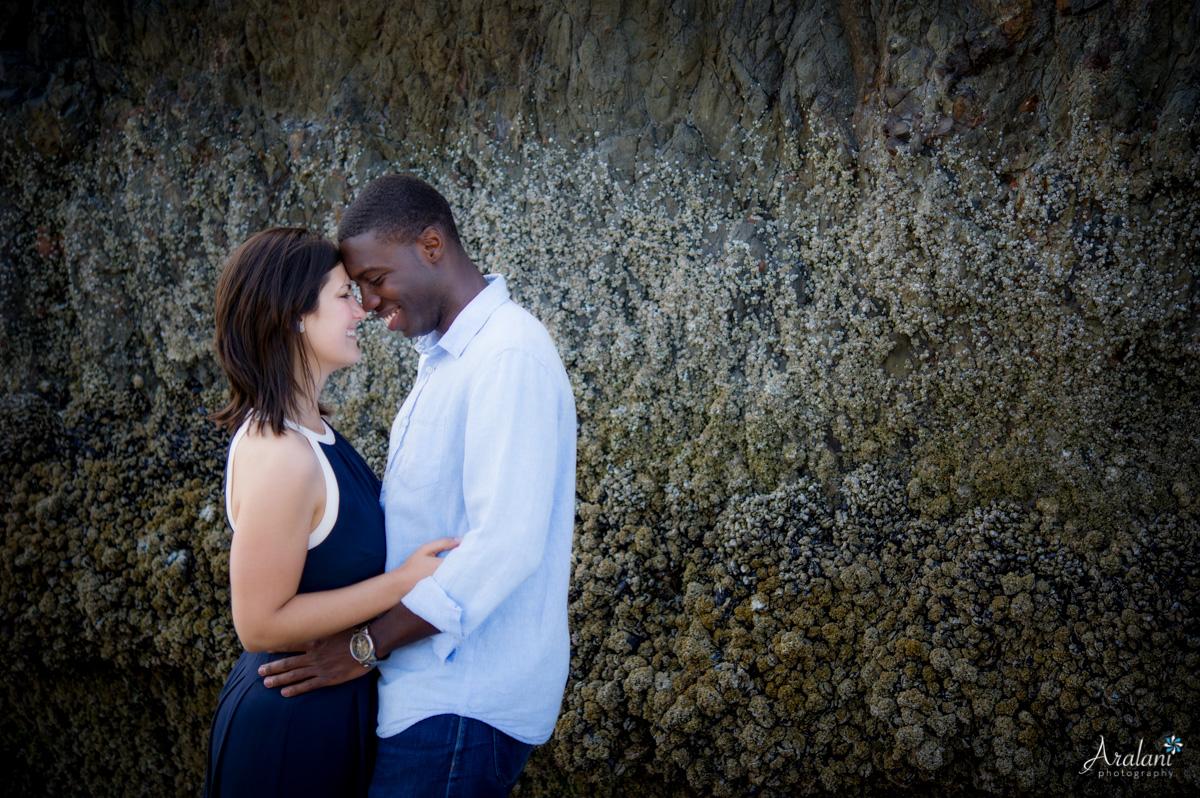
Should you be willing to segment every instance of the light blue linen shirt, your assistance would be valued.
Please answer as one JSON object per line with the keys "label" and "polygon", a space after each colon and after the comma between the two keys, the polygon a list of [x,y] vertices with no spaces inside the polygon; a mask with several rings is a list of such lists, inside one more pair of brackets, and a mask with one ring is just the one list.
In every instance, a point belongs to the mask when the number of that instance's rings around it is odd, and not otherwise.
{"label": "light blue linen shirt", "polygon": [[447,554],[436,573],[418,583],[402,603],[440,631],[432,637],[396,650],[380,664],[378,736],[389,737],[428,717],[449,713],[481,720],[523,742],[540,745],[552,735],[570,665],[567,601],[574,519],[576,443],[576,413],[570,383],[553,342],[541,322],[510,300],[504,277],[488,275],[489,284],[460,313],[443,336],[433,332],[413,341],[421,356],[416,381],[393,422],[381,499],[386,521],[388,569],[399,566],[421,543],[441,537],[463,537],[461,545]]}

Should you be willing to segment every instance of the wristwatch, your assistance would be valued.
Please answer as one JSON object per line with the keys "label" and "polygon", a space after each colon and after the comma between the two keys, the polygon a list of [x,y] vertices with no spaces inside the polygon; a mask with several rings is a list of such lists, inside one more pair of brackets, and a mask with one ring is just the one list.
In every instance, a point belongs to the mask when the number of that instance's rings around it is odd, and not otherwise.
{"label": "wristwatch", "polygon": [[352,636],[349,646],[351,656],[365,668],[370,668],[376,666],[380,660],[375,657],[376,650],[375,643],[370,633],[368,623]]}

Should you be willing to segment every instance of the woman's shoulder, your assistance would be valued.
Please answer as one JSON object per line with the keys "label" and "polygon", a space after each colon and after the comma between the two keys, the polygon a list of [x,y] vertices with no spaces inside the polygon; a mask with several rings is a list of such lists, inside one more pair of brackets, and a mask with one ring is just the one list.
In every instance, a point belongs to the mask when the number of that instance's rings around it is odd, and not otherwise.
{"label": "woman's shoulder", "polygon": [[267,425],[249,424],[242,436],[235,453],[237,468],[235,473],[267,471],[274,475],[296,478],[319,475],[320,468],[310,444],[300,432],[288,428],[278,434]]}

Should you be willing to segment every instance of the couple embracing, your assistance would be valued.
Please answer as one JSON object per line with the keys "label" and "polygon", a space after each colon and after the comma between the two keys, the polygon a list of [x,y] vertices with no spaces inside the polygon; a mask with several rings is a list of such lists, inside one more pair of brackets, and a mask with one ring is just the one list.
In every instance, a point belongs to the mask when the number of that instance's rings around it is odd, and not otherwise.
{"label": "couple embracing", "polygon": [[[546,742],[553,730],[568,672],[567,596],[574,517],[575,409],[568,377],[546,328],[510,299],[503,276],[482,275],[465,252],[447,201],[416,177],[397,174],[371,182],[344,214],[338,229],[339,247],[306,230],[278,228],[254,235],[234,254],[221,276],[216,298],[216,350],[230,382],[230,404],[213,418],[233,433],[226,473],[226,510],[231,527],[230,578],[233,620],[244,649],[222,691],[211,729],[205,796],[501,796],[515,785],[533,746]],[[393,422],[382,484],[350,444],[328,424],[319,397],[328,376],[360,358],[354,330],[369,312],[413,341],[421,359],[414,384]]]}

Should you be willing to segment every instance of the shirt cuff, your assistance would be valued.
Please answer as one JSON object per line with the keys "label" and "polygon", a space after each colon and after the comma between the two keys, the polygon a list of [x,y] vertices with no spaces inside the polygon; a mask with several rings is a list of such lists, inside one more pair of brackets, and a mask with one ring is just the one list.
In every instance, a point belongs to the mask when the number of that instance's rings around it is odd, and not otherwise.
{"label": "shirt cuff", "polygon": [[462,609],[434,580],[433,575],[420,580],[409,593],[402,598],[402,603],[412,612],[438,629],[442,634],[436,635],[432,640],[434,652],[443,662],[452,654],[462,636],[461,619]]}

